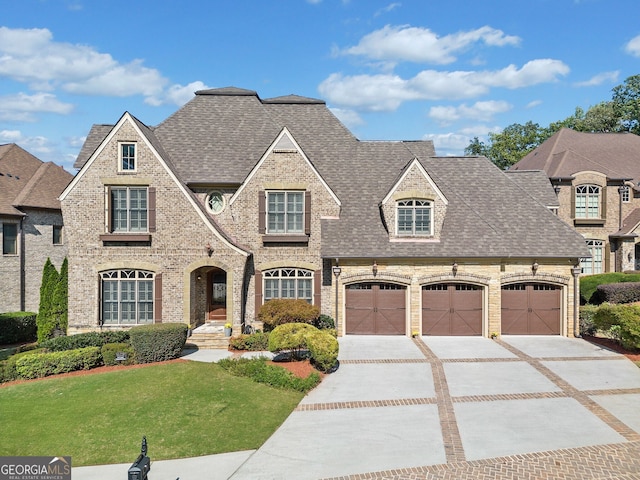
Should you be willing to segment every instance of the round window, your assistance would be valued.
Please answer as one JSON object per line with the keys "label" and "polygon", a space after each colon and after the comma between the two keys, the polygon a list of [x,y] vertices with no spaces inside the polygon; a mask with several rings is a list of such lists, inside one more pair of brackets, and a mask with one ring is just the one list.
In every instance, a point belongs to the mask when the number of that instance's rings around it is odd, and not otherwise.
{"label": "round window", "polygon": [[216,191],[212,192],[207,196],[206,203],[208,209],[211,213],[216,214],[220,213],[224,208],[224,198],[221,192]]}

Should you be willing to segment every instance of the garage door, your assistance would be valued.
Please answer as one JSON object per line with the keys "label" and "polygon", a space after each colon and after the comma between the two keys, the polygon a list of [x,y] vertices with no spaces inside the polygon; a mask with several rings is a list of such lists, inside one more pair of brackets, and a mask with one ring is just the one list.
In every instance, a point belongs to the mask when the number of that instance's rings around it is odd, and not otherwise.
{"label": "garage door", "polygon": [[482,287],[468,284],[451,283],[449,284],[438,284],[422,286],[422,334],[438,336],[453,335],[482,335]]}
{"label": "garage door", "polygon": [[560,307],[561,297],[561,287],[555,285],[531,283],[522,283],[502,286],[502,307],[501,311],[502,317],[502,334],[523,335],[560,335],[561,311]]}
{"label": "garage door", "polygon": [[346,334],[394,335],[404,335],[406,331],[405,293],[407,288],[401,285],[382,283],[360,283],[346,286]]}

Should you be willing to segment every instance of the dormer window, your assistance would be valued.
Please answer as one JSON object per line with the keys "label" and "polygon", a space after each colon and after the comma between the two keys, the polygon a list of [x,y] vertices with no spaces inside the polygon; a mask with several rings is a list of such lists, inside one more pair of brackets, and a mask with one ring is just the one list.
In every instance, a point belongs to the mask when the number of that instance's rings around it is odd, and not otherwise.
{"label": "dormer window", "polygon": [[402,236],[429,236],[433,235],[433,224],[432,219],[433,203],[429,200],[413,199],[397,200],[397,235]]}
{"label": "dormer window", "polygon": [[125,172],[136,172],[136,143],[120,143],[120,171]]}

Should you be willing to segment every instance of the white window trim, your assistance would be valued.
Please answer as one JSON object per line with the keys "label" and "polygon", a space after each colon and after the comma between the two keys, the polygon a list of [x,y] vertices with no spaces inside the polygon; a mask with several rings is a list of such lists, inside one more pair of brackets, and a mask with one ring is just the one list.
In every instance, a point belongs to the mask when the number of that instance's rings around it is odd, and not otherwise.
{"label": "white window trim", "polygon": [[[576,186],[575,193],[575,201],[574,214],[576,219],[598,219],[602,218],[602,211],[603,207],[602,202],[602,189],[604,188],[599,185],[591,184],[585,184]],[[585,203],[584,210],[585,208],[584,216],[578,216],[578,196],[579,194],[578,189],[585,188],[588,190],[592,188],[597,188],[597,193],[588,191],[579,195],[584,195],[585,199]],[[597,197],[597,216],[589,216],[589,199],[595,196]]]}
{"label": "white window trim", "polygon": [[[136,173],[138,168],[138,147],[137,142],[133,141],[123,141],[118,143],[118,172],[123,173]],[[134,145],[134,169],[125,169],[123,163],[123,147],[126,145]]]}
{"label": "white window trim", "polygon": [[[305,233],[305,202],[306,202],[304,190],[267,190],[265,193],[265,213],[266,217],[265,222],[265,231],[267,235],[301,235]],[[285,208],[284,215],[284,232],[270,230],[269,219],[270,214],[269,205],[270,205],[269,198],[271,194],[285,194],[285,199],[284,204]],[[288,203],[288,194],[300,194],[302,199],[301,222],[301,227],[299,230],[291,231],[288,230],[288,219],[290,214],[287,209]],[[291,214],[298,214],[296,212]]]}
{"label": "white window trim", "polygon": [[[430,237],[434,235],[434,201],[430,199],[420,198],[404,198],[402,199],[397,199],[395,205],[395,226],[396,236],[401,237],[420,237],[418,238]],[[429,211],[429,232],[422,232],[416,233],[415,229],[416,223],[415,216],[416,208],[427,208]],[[412,208],[412,232],[410,233],[400,232],[399,223],[399,212],[400,208]],[[402,202],[410,202],[414,203],[410,206],[399,205]],[[420,206],[416,205],[416,202],[425,202],[429,205]]]}
{"label": "white window trim", "polygon": [[[134,269],[117,269],[100,272],[100,287],[101,299],[99,307],[100,309],[100,320],[103,325],[138,325],[154,323],[155,301],[155,274],[149,271]],[[122,310],[121,283],[129,279],[135,281],[135,299],[133,303],[135,304],[135,322],[124,322],[122,319]],[[105,304],[104,291],[104,281],[112,281],[117,282],[117,290],[118,317],[116,322],[106,322],[104,316],[104,308]],[[139,293],[139,281],[150,281],[152,290],[151,303],[151,319],[144,321],[140,321],[139,316],[139,306],[140,302]],[[130,272],[134,275],[131,277],[123,277],[124,272]]]}
{"label": "white window trim", "polygon": [[[205,200],[205,205],[208,212],[214,215],[217,215],[223,212],[226,207],[227,202],[225,197],[223,193],[219,190],[213,190],[208,193]],[[210,200],[213,195],[220,195],[222,202],[222,206],[218,211],[214,211],[210,206]]]}
{"label": "white window trim", "polygon": [[[291,267],[292,268],[282,267],[263,271],[262,273],[263,303],[269,300],[276,299],[302,299],[307,301],[312,305],[314,301],[314,272],[306,269]],[[295,297],[282,297],[282,279],[287,280],[295,280]],[[274,296],[270,298],[267,298],[267,282],[276,278],[279,282],[279,296]],[[299,288],[298,285],[299,280],[306,280],[310,281],[310,298],[298,297]],[[282,271],[295,271],[294,275],[288,276],[283,276]]]}

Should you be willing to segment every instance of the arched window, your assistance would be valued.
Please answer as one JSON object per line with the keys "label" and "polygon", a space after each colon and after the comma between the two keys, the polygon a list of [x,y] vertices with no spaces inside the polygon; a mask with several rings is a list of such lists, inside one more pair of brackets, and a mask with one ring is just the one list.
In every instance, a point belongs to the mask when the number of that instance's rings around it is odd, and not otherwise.
{"label": "arched window", "polygon": [[407,200],[399,200],[396,205],[397,207],[397,234],[407,236],[428,236],[433,235],[432,226],[432,212],[433,206],[431,201],[418,199],[409,199]]}
{"label": "arched window", "polygon": [[101,320],[103,324],[115,325],[122,324],[128,325],[149,323],[153,322],[154,310],[154,272],[139,270],[123,270],[106,271],[101,273]]}
{"label": "arched window", "polygon": [[313,303],[313,272],[309,270],[292,268],[282,268],[278,269],[268,270],[263,272],[264,289],[264,301],[280,298],[303,299],[310,303]]}
{"label": "arched window", "polygon": [[600,209],[600,193],[601,187],[594,185],[580,185],[576,187],[575,206],[575,218],[590,218],[592,219],[601,218]]}

